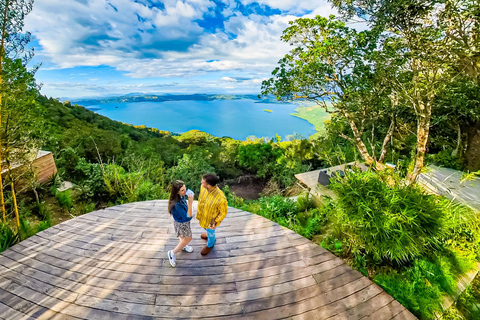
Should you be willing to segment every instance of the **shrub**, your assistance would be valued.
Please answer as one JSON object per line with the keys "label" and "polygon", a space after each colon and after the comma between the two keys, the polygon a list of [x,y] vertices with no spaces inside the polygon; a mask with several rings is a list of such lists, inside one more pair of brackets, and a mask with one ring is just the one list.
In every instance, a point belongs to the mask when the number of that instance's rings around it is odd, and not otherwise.
{"label": "shrub", "polygon": [[456,306],[459,312],[467,319],[472,320],[476,319],[480,319],[480,277],[478,274],[473,282],[468,286],[460,296],[457,301]]}
{"label": "shrub", "polygon": [[163,184],[154,184],[148,177],[148,173],[146,169],[142,170],[134,170],[127,172],[123,167],[113,164],[109,164],[105,169],[104,181],[111,198],[117,201],[117,203],[141,201],[156,199],[163,199],[168,196],[166,192],[163,188]]}
{"label": "shrub", "polygon": [[15,244],[19,241],[19,237],[18,233],[17,233],[10,228],[10,226],[4,223],[3,223],[1,224],[0,225],[0,252],[1,252],[7,249]]}
{"label": "shrub", "polygon": [[49,228],[50,226],[51,228],[51,222],[46,220],[45,221],[41,221],[36,227],[36,232],[40,232]]}
{"label": "shrub", "polygon": [[385,178],[368,171],[363,173],[347,173],[345,177],[333,182],[330,186],[338,195],[336,215],[337,215],[337,223],[342,231],[350,250],[354,253],[363,252],[375,260],[392,261],[398,263],[403,263],[412,261],[426,252],[439,249],[439,239],[444,236],[444,213],[439,205],[438,197],[424,193],[418,186],[403,186],[397,183],[390,187],[380,178]]}
{"label": "shrub", "polygon": [[301,228],[298,228],[297,233],[309,239],[312,239],[312,237],[320,233],[322,229],[325,225],[327,223],[328,219],[327,213],[325,209],[315,208],[307,212],[302,212],[298,213],[297,218],[300,224]]}
{"label": "shrub", "polygon": [[315,208],[315,201],[312,195],[308,192],[304,192],[298,196],[297,199],[297,208],[299,212],[301,212],[309,210]]}
{"label": "shrub", "polygon": [[194,191],[196,195],[199,193],[201,181],[203,174],[208,173],[213,173],[214,169],[208,162],[203,154],[196,152],[192,154],[184,154],[182,158],[179,161],[177,166],[173,167],[168,170],[168,175],[171,181],[178,179],[184,181],[187,187]]}
{"label": "shrub", "polygon": [[70,190],[66,190],[62,192],[57,192],[56,197],[59,204],[61,208],[65,209],[68,211],[70,211],[73,206],[73,199]]}
{"label": "shrub", "polygon": [[233,207],[238,208],[242,207],[244,204],[244,199],[240,197],[238,197],[231,191],[230,190],[228,185],[224,185],[226,186],[221,190],[223,191],[226,198],[227,198],[228,204],[228,205]]}
{"label": "shrub", "polygon": [[20,227],[19,232],[21,240],[24,240],[36,234],[36,229],[31,226],[29,221],[24,217],[20,216],[20,220],[19,218],[20,223]]}
{"label": "shrub", "polygon": [[435,319],[435,313],[441,313],[444,293],[453,294],[456,289],[456,281],[459,275],[473,266],[475,260],[466,260],[449,251],[444,251],[434,257],[421,259],[414,261],[412,267],[402,271],[393,270],[376,276],[373,280],[403,305],[421,319]]}
{"label": "shrub", "polygon": [[452,155],[452,151],[451,149],[447,149],[441,151],[436,154],[432,155],[431,156],[435,165],[458,170],[462,170],[463,166],[462,160],[457,157]]}
{"label": "shrub", "polygon": [[274,179],[270,179],[262,190],[261,195],[264,196],[268,197],[269,196],[280,196],[282,195],[282,191],[279,186],[279,185]]}
{"label": "shrub", "polygon": [[285,223],[287,221],[296,218],[297,210],[295,202],[293,200],[279,196],[274,196],[270,197],[263,197],[258,200],[261,209],[257,211],[257,213],[267,218],[275,221],[281,224],[281,222]]}
{"label": "shrub", "polygon": [[45,202],[38,202],[40,203],[35,203],[32,210],[34,214],[38,216],[41,220],[51,221],[52,213],[50,209]]}
{"label": "shrub", "polygon": [[95,210],[95,203],[88,203],[80,202],[76,204],[73,209],[73,212],[75,216],[82,215],[91,212]]}

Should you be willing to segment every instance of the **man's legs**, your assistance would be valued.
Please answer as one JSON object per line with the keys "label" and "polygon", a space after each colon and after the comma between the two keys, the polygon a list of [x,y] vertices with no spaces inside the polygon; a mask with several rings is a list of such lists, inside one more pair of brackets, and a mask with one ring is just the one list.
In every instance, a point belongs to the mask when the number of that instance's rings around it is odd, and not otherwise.
{"label": "man's legs", "polygon": [[208,239],[207,242],[207,247],[211,248],[212,247],[213,247],[216,241],[215,234],[215,229],[206,229]]}

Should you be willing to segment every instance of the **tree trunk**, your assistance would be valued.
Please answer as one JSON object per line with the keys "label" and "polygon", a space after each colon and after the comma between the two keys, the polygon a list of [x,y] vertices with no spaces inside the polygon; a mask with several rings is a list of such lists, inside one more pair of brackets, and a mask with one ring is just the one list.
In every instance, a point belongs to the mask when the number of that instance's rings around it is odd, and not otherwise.
{"label": "tree trunk", "polygon": [[458,157],[458,154],[460,149],[462,138],[462,134],[460,124],[457,123],[457,143],[456,147],[452,152],[452,157]]}
{"label": "tree trunk", "polygon": [[393,134],[395,127],[395,117],[393,117],[388,131],[386,135],[382,146],[381,153],[380,157],[378,161],[379,163],[383,164],[387,151],[387,146]]}
{"label": "tree trunk", "polygon": [[416,150],[415,165],[413,171],[407,175],[409,183],[415,183],[424,166],[424,162],[426,151],[429,134],[431,115],[431,107],[430,103],[425,105],[421,105],[418,111],[417,130],[417,141]]}
{"label": "tree trunk", "polygon": [[345,115],[347,119],[348,120],[354,135],[354,137],[353,141],[355,145],[359,151],[367,166],[370,166],[374,164],[374,160],[372,156],[369,154],[367,149],[362,139],[361,134],[356,125],[356,124],[347,112],[344,112]]}
{"label": "tree trunk", "polygon": [[475,125],[470,127],[467,132],[468,132],[468,146],[465,153],[466,167],[470,172],[475,172],[480,170],[480,122]]}

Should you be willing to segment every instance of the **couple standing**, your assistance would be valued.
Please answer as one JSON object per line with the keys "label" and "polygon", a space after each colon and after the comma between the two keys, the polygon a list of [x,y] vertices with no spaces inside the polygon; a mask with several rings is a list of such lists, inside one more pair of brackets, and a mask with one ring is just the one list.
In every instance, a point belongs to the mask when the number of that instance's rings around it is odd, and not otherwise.
{"label": "couple standing", "polygon": [[[199,221],[200,226],[207,231],[201,234],[201,238],[208,241],[206,245],[201,251],[201,254],[205,256],[211,251],[215,243],[215,231],[225,217],[228,211],[228,203],[224,193],[216,186],[219,181],[218,176],[211,174],[207,174],[202,177],[200,192],[196,217]],[[192,240],[192,234],[190,226],[190,222],[193,212],[193,192],[188,192],[183,181],[177,180],[172,185],[169,201],[168,211],[173,216],[176,235],[179,239],[178,245],[172,250],[168,251],[169,262],[172,267],[176,267],[176,254],[181,251],[193,252],[193,248],[187,244]]]}

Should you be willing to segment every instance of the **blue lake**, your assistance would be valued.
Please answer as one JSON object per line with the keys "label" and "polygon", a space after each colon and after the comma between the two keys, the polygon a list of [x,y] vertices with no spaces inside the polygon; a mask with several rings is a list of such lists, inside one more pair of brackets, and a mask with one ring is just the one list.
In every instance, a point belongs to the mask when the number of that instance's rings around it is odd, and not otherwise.
{"label": "blue lake", "polygon": [[[227,136],[244,141],[248,136],[265,137],[273,137],[277,134],[284,138],[295,133],[308,137],[316,132],[314,126],[305,120],[292,116],[298,105],[285,103],[257,103],[252,100],[230,100],[196,101],[189,100],[177,101],[153,102],[113,103],[88,106],[88,108],[111,119],[134,125],[142,125],[172,132],[181,133],[194,129],[200,130],[219,137]],[[274,112],[267,112],[263,109],[269,109]]]}

